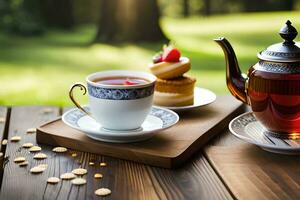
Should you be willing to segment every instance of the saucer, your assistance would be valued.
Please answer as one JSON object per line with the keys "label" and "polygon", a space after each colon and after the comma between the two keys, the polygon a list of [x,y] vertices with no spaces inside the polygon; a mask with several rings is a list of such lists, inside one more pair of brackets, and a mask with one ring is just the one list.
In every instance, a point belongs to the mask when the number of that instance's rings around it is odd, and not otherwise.
{"label": "saucer", "polygon": [[233,134],[240,139],[244,141],[258,146],[267,151],[275,153],[284,154],[300,154],[300,139],[284,139],[276,137],[272,137],[269,132],[259,121],[257,121],[252,111],[241,115],[232,120],[229,125],[229,128],[232,134]]}
{"label": "saucer", "polygon": [[[119,143],[124,143],[135,142],[144,140],[148,139],[152,136],[159,131],[169,128],[177,123],[180,117],[174,112],[170,110],[158,107],[153,106],[149,114],[140,128],[132,130],[121,131],[115,130],[106,129],[102,127],[100,123],[96,122],[94,119],[87,115],[79,109],[75,108],[66,112],[62,117],[63,122],[67,125],[73,128],[83,132],[89,137],[93,139],[106,142]],[[90,107],[85,106],[86,110]]]}
{"label": "saucer", "polygon": [[186,111],[196,109],[203,106],[207,105],[215,101],[216,99],[216,94],[211,91],[207,89],[198,87],[195,87],[194,92],[194,103],[193,105],[183,106],[176,106],[172,107],[164,106],[159,106],[161,107],[169,109],[175,111]]}

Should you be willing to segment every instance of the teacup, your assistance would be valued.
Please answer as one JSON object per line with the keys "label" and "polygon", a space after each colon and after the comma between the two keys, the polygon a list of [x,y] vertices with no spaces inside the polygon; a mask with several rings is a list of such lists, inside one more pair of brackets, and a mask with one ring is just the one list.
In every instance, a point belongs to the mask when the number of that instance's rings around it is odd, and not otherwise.
{"label": "teacup", "polygon": [[[155,76],[149,73],[125,70],[115,70],[111,71],[104,71],[91,74],[86,77],[87,88],[81,83],[76,83],[70,88],[69,95],[73,103],[81,110],[96,120],[103,128],[115,130],[125,130],[138,129],[144,121],[149,113],[152,106],[154,89],[156,80]],[[84,91],[84,95],[88,90],[89,104],[89,111],[84,108],[73,98],[73,89],[77,87]],[[114,77],[121,77],[123,78],[128,77],[132,78],[133,77],[138,80],[145,80],[138,83],[120,84],[110,83],[106,80],[115,79]]]}

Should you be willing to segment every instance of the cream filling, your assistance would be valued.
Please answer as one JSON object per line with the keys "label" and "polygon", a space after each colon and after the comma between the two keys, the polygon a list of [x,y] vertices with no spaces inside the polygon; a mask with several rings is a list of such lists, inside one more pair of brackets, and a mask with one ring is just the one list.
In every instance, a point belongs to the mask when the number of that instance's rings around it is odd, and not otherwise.
{"label": "cream filling", "polygon": [[171,104],[175,104],[191,100],[194,98],[194,94],[188,94],[171,93],[167,93],[159,92],[155,91],[154,94],[154,102],[157,104],[164,104],[166,103]]}
{"label": "cream filling", "polygon": [[[181,57],[179,62],[173,63],[167,62],[159,63],[152,66],[151,69],[156,74],[161,74],[175,69],[180,67],[181,66],[186,64],[189,63],[189,59],[185,57]],[[160,67],[158,67],[156,66],[159,64],[162,66]],[[158,68],[156,69],[155,69],[156,67]]]}

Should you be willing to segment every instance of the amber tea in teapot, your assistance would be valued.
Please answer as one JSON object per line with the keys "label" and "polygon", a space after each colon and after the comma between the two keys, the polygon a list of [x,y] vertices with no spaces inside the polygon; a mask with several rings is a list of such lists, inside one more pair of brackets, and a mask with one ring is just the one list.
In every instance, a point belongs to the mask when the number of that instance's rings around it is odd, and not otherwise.
{"label": "amber tea in teapot", "polygon": [[282,132],[293,133],[295,134],[300,132],[300,96],[299,92],[300,84],[300,73],[296,74],[282,74],[280,75],[261,72],[257,72],[254,70],[250,75],[249,79],[252,81],[249,83],[248,92],[249,100],[252,109],[256,116],[270,131],[277,132]]}
{"label": "amber tea in teapot", "polygon": [[240,100],[250,105],[256,118],[270,131],[276,136],[283,137],[296,137],[300,136],[300,46],[293,41],[298,34],[296,29],[292,26],[290,21],[287,21],[285,26],[281,28],[279,34],[285,40],[281,43],[272,45],[265,50],[257,54],[259,62],[249,68],[247,75],[241,73],[233,48],[225,38],[219,38],[215,40],[222,48],[225,54],[227,64],[226,69],[227,85],[232,94]]}

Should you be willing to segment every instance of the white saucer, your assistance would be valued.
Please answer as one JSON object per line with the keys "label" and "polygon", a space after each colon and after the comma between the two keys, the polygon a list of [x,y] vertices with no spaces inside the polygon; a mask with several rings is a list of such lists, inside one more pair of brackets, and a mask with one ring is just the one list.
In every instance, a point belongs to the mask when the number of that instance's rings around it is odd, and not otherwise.
{"label": "white saucer", "polygon": [[[170,110],[158,107],[153,106],[149,114],[144,122],[139,129],[133,130],[123,131],[109,130],[104,128],[97,122],[92,118],[84,113],[80,109],[75,108],[63,114],[62,119],[64,123],[73,128],[83,132],[89,137],[96,140],[108,142],[119,143],[124,143],[135,142],[144,140],[148,139],[153,136],[157,132],[168,128],[174,125],[178,122],[179,116],[174,112]],[[85,108],[89,109],[88,107]]]}
{"label": "white saucer", "polygon": [[169,109],[175,111],[183,111],[192,110],[209,104],[215,101],[216,99],[216,94],[211,91],[207,89],[198,87],[195,87],[194,92],[194,103],[193,105],[185,106],[169,107],[163,106],[159,106],[161,107]]}
{"label": "white saucer", "polygon": [[263,149],[274,153],[285,154],[300,154],[300,139],[284,139],[276,137],[271,136],[272,132],[271,134],[259,121],[257,121],[252,111],[241,115],[232,120],[229,125],[229,128],[232,134],[233,134],[240,139],[246,142],[257,145]]}

